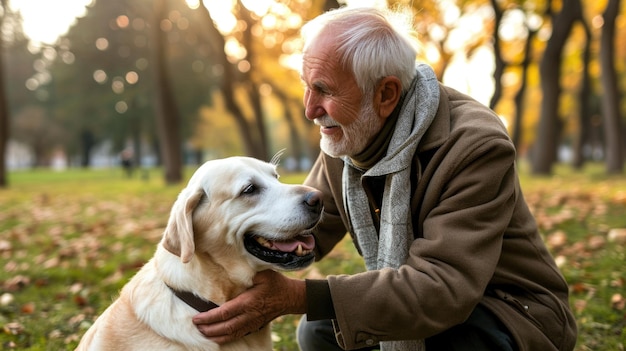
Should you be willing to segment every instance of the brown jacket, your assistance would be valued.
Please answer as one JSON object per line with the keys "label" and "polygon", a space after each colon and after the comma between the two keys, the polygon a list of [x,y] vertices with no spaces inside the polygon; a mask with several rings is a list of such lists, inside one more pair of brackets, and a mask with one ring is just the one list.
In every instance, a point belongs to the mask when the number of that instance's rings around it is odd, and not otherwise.
{"label": "brown jacket", "polygon": [[[328,280],[336,315],[339,342],[346,349],[359,348],[386,340],[418,339],[430,337],[466,320],[477,304],[482,304],[498,316],[510,330],[521,350],[573,350],[576,339],[576,325],[568,303],[568,286],[542,241],[535,222],[522,195],[515,167],[515,150],[505,128],[493,112],[471,98],[452,89],[441,86],[441,98],[435,119],[420,143],[413,164],[412,195],[412,208],[415,239],[411,247],[409,260],[398,270],[387,269],[351,275],[328,276]],[[341,180],[343,161],[321,153],[305,183],[324,191],[324,216],[316,235],[318,259],[328,253],[350,228],[343,205]],[[375,189],[366,189],[369,196]]]}

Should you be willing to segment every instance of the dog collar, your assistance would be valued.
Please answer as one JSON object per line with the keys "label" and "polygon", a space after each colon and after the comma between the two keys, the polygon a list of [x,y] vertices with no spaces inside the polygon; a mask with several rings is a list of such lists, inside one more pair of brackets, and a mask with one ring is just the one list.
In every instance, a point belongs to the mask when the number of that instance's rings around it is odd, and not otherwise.
{"label": "dog collar", "polygon": [[216,303],[203,299],[199,297],[193,293],[188,291],[181,291],[177,290],[166,284],[167,287],[180,299],[188,305],[200,312],[205,312],[212,309],[219,307]]}

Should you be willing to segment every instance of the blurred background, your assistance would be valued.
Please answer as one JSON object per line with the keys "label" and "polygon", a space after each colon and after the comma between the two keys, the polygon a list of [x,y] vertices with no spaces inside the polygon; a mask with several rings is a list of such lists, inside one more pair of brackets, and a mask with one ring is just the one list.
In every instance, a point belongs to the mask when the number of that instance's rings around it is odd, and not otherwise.
{"label": "blurred background", "polygon": [[622,99],[626,85],[626,11],[619,0],[442,0],[432,1],[236,0],[0,0],[0,83],[0,186],[7,186],[7,171],[45,167],[56,169],[118,167],[122,164],[143,168],[162,167],[166,183],[180,182],[183,166],[230,155],[247,155],[267,160],[278,150],[286,149],[283,164],[288,170],[306,171],[318,153],[319,131],[303,117],[302,88],[299,76],[301,42],[298,34],[302,24],[324,11],[344,5],[402,7],[413,13],[422,48],[418,59],[431,64],[442,82],[470,95],[494,109],[506,124],[522,158],[528,159],[533,174],[550,174],[557,161],[578,168],[590,161],[603,163],[607,173],[623,173],[626,150],[626,100]]}

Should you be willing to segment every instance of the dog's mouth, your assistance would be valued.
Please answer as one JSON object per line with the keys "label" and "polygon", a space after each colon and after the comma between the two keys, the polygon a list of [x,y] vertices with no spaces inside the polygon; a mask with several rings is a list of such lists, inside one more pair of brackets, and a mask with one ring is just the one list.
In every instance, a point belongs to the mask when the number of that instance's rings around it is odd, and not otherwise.
{"label": "dog's mouth", "polygon": [[244,238],[244,246],[249,253],[261,260],[278,266],[284,270],[294,270],[303,268],[312,263],[315,257],[313,251],[315,244],[315,240],[312,234],[301,234],[290,239],[286,240],[271,240],[254,233],[247,233]]}

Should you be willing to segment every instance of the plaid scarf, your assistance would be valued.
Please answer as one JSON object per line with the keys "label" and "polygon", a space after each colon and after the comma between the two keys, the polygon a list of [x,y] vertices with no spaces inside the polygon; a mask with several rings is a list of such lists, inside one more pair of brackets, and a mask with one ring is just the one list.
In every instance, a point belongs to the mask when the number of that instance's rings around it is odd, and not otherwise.
{"label": "plaid scarf", "polygon": [[[436,76],[429,66],[419,63],[416,67],[417,74],[405,97],[385,156],[368,170],[359,169],[348,157],[344,157],[343,182],[343,193],[345,208],[350,220],[351,229],[360,247],[368,270],[387,268],[397,269],[407,261],[410,246],[414,239],[412,227],[410,200],[410,176],[412,160],[419,143],[435,116],[439,102],[439,86]],[[363,187],[365,177],[380,177],[386,175],[380,215],[380,234],[376,231],[371,214],[368,199]],[[392,350],[396,351],[425,350],[423,340],[381,342],[381,351]]]}

